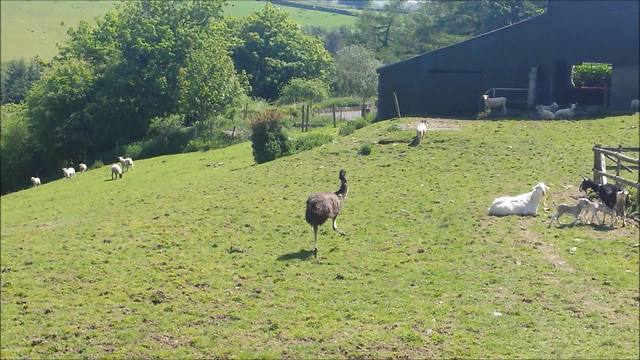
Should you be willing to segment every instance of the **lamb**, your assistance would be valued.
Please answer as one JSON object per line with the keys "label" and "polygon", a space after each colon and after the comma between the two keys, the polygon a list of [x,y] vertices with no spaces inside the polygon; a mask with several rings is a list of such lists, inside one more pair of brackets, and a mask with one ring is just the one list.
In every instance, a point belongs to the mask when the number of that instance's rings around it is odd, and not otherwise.
{"label": "lamb", "polygon": [[544,109],[542,105],[538,105],[536,108],[537,112],[541,119],[546,120],[551,120],[555,119],[555,114],[551,110],[545,109]]}
{"label": "lamb", "polygon": [[571,119],[575,114],[575,110],[577,103],[573,103],[575,104],[571,104],[570,108],[561,109],[556,111],[555,114],[555,118],[560,119],[560,118],[564,118]]}
{"label": "lamb", "polygon": [[417,125],[416,130],[416,143],[419,144],[420,144],[426,133],[427,129],[426,124],[426,120],[421,120],[420,124]]}
{"label": "lamb", "polygon": [[70,178],[75,176],[75,169],[72,167],[68,167],[70,168],[62,168],[63,176],[64,174],[65,178]]}
{"label": "lamb", "polygon": [[336,219],[347,196],[348,188],[345,170],[340,170],[339,177],[341,184],[340,188],[335,193],[329,192],[314,193],[308,197],[306,205],[306,212],[305,217],[307,222],[313,227],[314,235],[314,257],[317,257],[317,237],[318,227],[323,224],[330,218],[333,220],[333,229],[342,235],[346,234],[337,228]]}
{"label": "lamb", "polygon": [[633,99],[632,101],[631,99],[630,105],[632,113],[638,112],[640,107],[640,99]]}
{"label": "lamb", "polygon": [[[593,209],[595,205],[591,201],[585,198],[580,198],[575,205],[561,204],[556,204],[554,200],[553,204],[556,206],[556,211],[550,218],[548,225],[550,227],[554,219],[559,225],[563,225],[559,221],[560,217],[565,214],[569,214],[575,217],[574,221],[567,225],[574,225],[577,221],[581,220],[580,216],[583,211],[588,207]],[[593,221],[593,216],[597,216],[593,210],[592,212],[592,219]]]}
{"label": "lamb", "polygon": [[496,198],[488,210],[488,214],[496,216],[517,215],[525,215],[536,216],[539,203],[543,198],[549,188],[548,186],[541,182],[534,186],[531,192],[526,193],[515,196],[509,196]]}
{"label": "lamb", "polygon": [[86,164],[82,163],[80,164],[79,165],[79,171],[83,173],[87,171],[87,167],[88,168]]}
{"label": "lamb", "polygon": [[548,105],[544,105],[540,104],[541,105],[536,106],[536,109],[545,110],[552,112],[555,112],[557,109],[558,111],[559,105],[555,102],[551,103],[553,104]]}
{"label": "lamb", "polygon": [[118,177],[122,178],[123,172],[121,166],[118,164],[113,164],[111,167],[111,179],[114,180],[114,176],[116,180]]}
{"label": "lamb", "polygon": [[41,181],[39,177],[31,177],[30,179],[33,187],[37,187],[37,186],[41,185]]}
{"label": "lamb", "polygon": [[482,95],[485,105],[485,111],[489,111],[490,109],[497,108],[502,108],[502,113],[505,114],[507,113],[507,110],[506,106],[507,102],[507,98],[505,97],[499,97],[489,98],[489,96],[485,94],[486,95]]}
{"label": "lamb", "polygon": [[128,170],[130,166],[132,170],[134,169],[133,162],[132,158],[124,158],[120,156],[119,155],[118,159],[124,171],[128,171]]}

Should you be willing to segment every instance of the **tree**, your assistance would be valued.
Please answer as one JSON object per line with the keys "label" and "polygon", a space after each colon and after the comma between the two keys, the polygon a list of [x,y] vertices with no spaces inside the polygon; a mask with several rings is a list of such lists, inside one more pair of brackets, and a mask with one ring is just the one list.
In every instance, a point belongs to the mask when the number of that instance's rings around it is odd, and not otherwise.
{"label": "tree", "polygon": [[2,104],[11,103],[17,103],[21,102],[25,99],[27,94],[33,83],[39,79],[44,71],[44,64],[37,56],[28,62],[23,59],[15,60],[11,60],[5,64],[2,64],[1,87],[1,97]]}
{"label": "tree", "polygon": [[332,63],[332,58],[318,38],[304,34],[295,21],[291,19],[287,13],[268,3],[262,10],[244,19],[228,21],[230,25],[234,29],[239,45],[234,49],[233,58],[237,69],[246,72],[250,77],[249,81],[252,88],[252,95],[270,100],[274,100],[278,96],[280,87],[289,82],[293,78],[300,78],[307,79],[318,78],[322,79],[326,77]]}
{"label": "tree", "polygon": [[318,79],[314,79],[308,80],[296,78],[291,80],[288,84],[283,87],[281,93],[280,100],[284,103],[313,102],[318,102],[328,98],[329,89],[327,84]]}
{"label": "tree", "polygon": [[183,117],[177,114],[173,114],[165,117],[157,117],[152,119],[149,128],[149,134],[162,137],[164,143],[167,144],[169,136],[181,129],[183,124]]}
{"label": "tree", "polygon": [[355,95],[361,97],[364,104],[368,98],[374,96],[377,92],[377,87],[378,79],[376,71],[378,67],[383,66],[381,62],[375,59],[375,54],[370,50],[364,47],[357,45],[352,45],[340,50],[337,55],[335,69],[336,88],[339,93],[343,95]]}

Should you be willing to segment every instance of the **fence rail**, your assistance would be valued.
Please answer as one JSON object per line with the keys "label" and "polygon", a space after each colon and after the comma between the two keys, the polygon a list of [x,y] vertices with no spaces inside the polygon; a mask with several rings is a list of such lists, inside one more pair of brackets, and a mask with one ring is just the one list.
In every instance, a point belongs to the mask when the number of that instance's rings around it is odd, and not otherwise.
{"label": "fence rail", "polygon": [[[606,147],[596,144],[593,149],[594,155],[593,176],[594,180],[600,183],[606,183],[607,179],[611,179],[615,181],[640,190],[640,162],[640,148],[618,146],[617,148],[611,147]],[[635,179],[631,180],[621,176],[621,171],[625,171],[635,175]],[[606,158],[612,161],[616,164],[611,166],[606,166]],[[622,154],[624,152],[637,154],[637,158]],[[608,170],[615,170],[615,175],[606,171]],[[631,165],[627,166],[623,162],[634,164],[635,166]]]}

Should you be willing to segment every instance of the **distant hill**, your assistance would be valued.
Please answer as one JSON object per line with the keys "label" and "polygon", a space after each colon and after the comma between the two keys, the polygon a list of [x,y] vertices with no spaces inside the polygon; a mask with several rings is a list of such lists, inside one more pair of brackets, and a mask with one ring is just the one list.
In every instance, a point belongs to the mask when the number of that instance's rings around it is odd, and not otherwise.
{"label": "distant hill", "polygon": [[[75,27],[81,20],[92,21],[115,7],[118,1],[0,1],[1,17],[1,46],[0,50],[2,62],[19,57],[30,58],[37,55],[45,59],[51,59],[57,52],[56,44],[65,41],[68,37],[67,32],[70,27]],[[356,21],[355,17],[305,9],[282,7],[297,21],[303,26],[312,25],[328,28],[352,24]],[[262,8],[267,3],[255,1],[230,1],[226,9],[226,15],[244,17]]]}

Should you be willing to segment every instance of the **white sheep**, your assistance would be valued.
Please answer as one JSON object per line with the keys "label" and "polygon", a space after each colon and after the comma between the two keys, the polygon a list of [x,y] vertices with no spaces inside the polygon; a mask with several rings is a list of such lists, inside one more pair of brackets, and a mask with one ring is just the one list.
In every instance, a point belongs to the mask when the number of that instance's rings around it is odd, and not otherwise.
{"label": "white sheep", "polygon": [[639,111],[640,105],[640,99],[632,99],[630,103],[631,111],[634,113]]}
{"label": "white sheep", "polygon": [[111,179],[113,180],[115,176],[115,179],[119,178],[118,177],[122,178],[123,172],[123,171],[120,165],[118,164],[113,164],[111,167]]}
{"label": "white sheep", "polygon": [[544,108],[543,105],[538,105],[536,108],[537,112],[541,119],[546,120],[551,120],[555,119],[555,114],[550,110]]}
{"label": "white sheep", "polygon": [[62,168],[63,176],[64,174],[65,178],[70,178],[75,176],[75,169],[72,167],[68,167],[70,168]]}
{"label": "white sheep", "polygon": [[426,124],[426,120],[421,120],[421,122],[417,125],[416,130],[416,140],[417,144],[420,144],[426,133],[427,129]]}
{"label": "white sheep", "polygon": [[130,166],[132,170],[134,169],[133,162],[132,158],[124,158],[120,156],[119,155],[118,159],[124,171],[128,171],[128,170]]}
{"label": "white sheep", "polygon": [[489,111],[490,109],[497,108],[502,108],[503,115],[507,113],[506,103],[507,105],[507,98],[505,97],[501,97],[489,98],[489,96],[485,94],[486,95],[482,95],[485,105],[485,111]]}
{"label": "white sheep", "polygon": [[553,112],[557,111],[559,107],[559,105],[555,102],[551,103],[553,104],[548,105],[544,105],[540,104],[541,105],[536,106],[536,109],[547,110]]}
{"label": "white sheep", "polygon": [[575,114],[575,109],[577,104],[573,103],[575,104],[569,104],[572,106],[569,108],[561,109],[556,111],[555,114],[555,118],[559,119],[564,118],[571,119]]}
{"label": "white sheep", "polygon": [[515,196],[509,196],[496,198],[488,210],[488,214],[497,216],[516,215],[526,215],[537,216],[537,209],[540,202],[549,188],[544,183],[540,182],[534,186],[531,192],[526,193]]}
{"label": "white sheep", "polygon": [[80,164],[79,165],[79,171],[83,173],[87,171],[87,167],[88,168],[86,164],[82,163]]}
{"label": "white sheep", "polygon": [[41,181],[40,178],[36,177],[31,177],[30,179],[32,183],[33,188],[34,187],[38,187],[37,186],[41,185]]}

